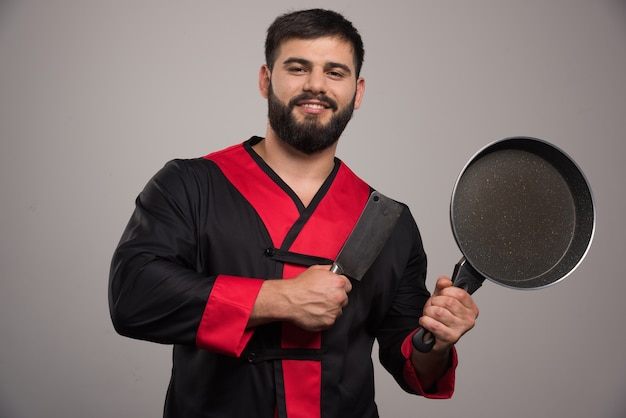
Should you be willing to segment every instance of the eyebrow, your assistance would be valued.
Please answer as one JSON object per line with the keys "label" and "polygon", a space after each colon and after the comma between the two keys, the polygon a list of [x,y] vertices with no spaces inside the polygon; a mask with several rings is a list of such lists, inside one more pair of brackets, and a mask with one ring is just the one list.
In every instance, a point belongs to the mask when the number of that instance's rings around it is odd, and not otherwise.
{"label": "eyebrow", "polygon": [[[311,61],[301,58],[294,57],[290,57],[283,61],[283,65],[287,65],[290,64],[295,63],[310,67],[313,63]],[[346,72],[348,75],[352,75],[352,70],[346,65],[341,63],[333,62],[329,62],[324,65],[325,70],[326,69],[339,68]]]}

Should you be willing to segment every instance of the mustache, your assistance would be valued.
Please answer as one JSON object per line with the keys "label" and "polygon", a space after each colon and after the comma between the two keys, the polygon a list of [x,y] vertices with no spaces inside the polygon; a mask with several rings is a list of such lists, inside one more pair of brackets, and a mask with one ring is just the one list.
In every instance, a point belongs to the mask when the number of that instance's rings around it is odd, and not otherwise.
{"label": "mustache", "polygon": [[308,93],[303,93],[291,99],[288,104],[289,108],[292,109],[296,106],[298,102],[308,100],[315,100],[323,102],[328,104],[333,111],[337,111],[338,107],[337,102],[331,98],[323,94],[319,95],[315,95]]}

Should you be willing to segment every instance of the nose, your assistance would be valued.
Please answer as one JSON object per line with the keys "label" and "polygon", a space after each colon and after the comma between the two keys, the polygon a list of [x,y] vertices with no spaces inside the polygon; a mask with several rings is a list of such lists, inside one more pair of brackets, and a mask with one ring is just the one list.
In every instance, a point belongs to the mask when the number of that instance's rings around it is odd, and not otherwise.
{"label": "nose", "polygon": [[316,69],[311,70],[307,78],[306,82],[304,86],[304,90],[309,92],[313,94],[325,94],[327,86],[326,85],[326,79],[325,74],[323,70],[315,68]]}

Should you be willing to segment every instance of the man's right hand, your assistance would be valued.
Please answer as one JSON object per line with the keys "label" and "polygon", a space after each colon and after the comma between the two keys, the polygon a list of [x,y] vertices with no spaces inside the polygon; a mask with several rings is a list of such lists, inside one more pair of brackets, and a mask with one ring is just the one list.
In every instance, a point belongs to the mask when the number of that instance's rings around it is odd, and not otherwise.
{"label": "man's right hand", "polygon": [[348,304],[348,294],[352,289],[352,285],[347,277],[330,272],[330,266],[311,266],[294,278],[281,280],[266,280],[262,286],[257,298],[250,317],[249,326],[251,327],[274,321],[288,321],[308,331],[320,331],[331,327],[342,313],[343,308]]}

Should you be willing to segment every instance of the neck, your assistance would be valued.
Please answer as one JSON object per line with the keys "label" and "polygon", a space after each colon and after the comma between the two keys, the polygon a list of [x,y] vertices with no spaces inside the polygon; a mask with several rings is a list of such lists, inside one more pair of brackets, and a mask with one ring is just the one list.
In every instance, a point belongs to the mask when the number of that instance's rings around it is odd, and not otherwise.
{"label": "neck", "polygon": [[305,206],[308,205],[333,169],[336,144],[322,151],[311,155],[300,152],[284,142],[269,129],[266,138],[255,145],[253,149],[281,178],[298,196]]}

